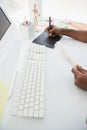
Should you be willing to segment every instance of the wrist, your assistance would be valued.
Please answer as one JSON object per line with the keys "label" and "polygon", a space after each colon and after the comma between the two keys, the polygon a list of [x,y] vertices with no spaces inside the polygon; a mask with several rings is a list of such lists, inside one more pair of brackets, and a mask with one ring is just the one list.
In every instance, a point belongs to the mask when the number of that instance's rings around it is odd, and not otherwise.
{"label": "wrist", "polygon": [[60,35],[67,35],[68,31],[68,29],[60,28]]}

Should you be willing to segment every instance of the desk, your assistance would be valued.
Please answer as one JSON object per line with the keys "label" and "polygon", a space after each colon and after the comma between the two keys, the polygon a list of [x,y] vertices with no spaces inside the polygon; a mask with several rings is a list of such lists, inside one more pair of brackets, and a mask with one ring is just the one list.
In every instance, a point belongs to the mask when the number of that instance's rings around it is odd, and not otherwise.
{"label": "desk", "polygon": [[[46,74],[45,97],[45,117],[44,119],[28,118],[19,118],[10,116],[10,100],[8,100],[6,108],[2,122],[2,130],[48,130],[85,130],[86,128],[86,123],[85,125],[86,120],[87,110],[87,92],[80,89],[74,85],[74,77],[71,71],[72,66],[71,66],[66,62],[56,53],[55,49],[46,48]],[[67,49],[75,60],[76,60],[78,64],[86,68],[87,70],[87,60],[87,44],[83,43],[67,37],[63,37],[60,41],[64,44],[62,45],[67,48]]]}

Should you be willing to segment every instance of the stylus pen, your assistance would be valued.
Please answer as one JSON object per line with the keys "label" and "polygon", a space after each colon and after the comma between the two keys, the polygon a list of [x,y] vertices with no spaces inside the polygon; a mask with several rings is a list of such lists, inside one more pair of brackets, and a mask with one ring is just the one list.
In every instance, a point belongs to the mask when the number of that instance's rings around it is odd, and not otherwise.
{"label": "stylus pen", "polygon": [[51,28],[51,17],[49,17],[49,31]]}

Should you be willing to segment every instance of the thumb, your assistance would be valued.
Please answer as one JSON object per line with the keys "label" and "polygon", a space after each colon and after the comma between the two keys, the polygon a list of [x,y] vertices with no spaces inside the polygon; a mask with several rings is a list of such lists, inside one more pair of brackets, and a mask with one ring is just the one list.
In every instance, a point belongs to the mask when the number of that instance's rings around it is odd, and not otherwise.
{"label": "thumb", "polygon": [[76,66],[75,68],[72,68],[72,72],[74,75],[75,79],[76,79],[79,77],[77,76],[83,74],[78,70],[77,70]]}

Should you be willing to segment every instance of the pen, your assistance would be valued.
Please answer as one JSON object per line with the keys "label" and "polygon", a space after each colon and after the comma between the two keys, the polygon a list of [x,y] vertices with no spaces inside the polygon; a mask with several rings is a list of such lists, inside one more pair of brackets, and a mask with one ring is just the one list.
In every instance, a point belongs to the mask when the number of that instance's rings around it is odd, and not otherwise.
{"label": "pen", "polygon": [[51,28],[51,17],[49,17],[49,31]]}

